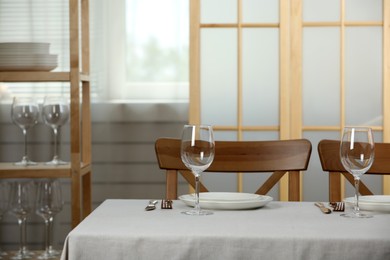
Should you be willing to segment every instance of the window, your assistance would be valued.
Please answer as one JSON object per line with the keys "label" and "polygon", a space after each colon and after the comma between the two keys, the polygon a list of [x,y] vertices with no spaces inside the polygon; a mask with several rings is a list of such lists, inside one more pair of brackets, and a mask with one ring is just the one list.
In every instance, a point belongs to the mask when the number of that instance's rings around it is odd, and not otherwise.
{"label": "window", "polygon": [[[162,100],[177,101],[188,101],[189,69],[189,0],[125,0],[121,1],[104,1],[101,6],[106,15],[102,14],[101,17],[106,17],[107,25],[103,31],[106,49],[106,80],[107,88],[101,92],[100,98],[113,101],[129,100],[158,101]],[[104,56],[101,52],[97,54]]]}

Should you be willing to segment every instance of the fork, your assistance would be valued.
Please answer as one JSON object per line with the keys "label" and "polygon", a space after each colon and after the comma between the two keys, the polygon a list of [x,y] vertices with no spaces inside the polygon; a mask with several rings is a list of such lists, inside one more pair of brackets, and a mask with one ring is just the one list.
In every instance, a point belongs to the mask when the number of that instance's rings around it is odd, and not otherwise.
{"label": "fork", "polygon": [[330,202],[329,204],[333,209],[333,211],[339,211],[344,212],[345,208],[345,203],[343,202]]}
{"label": "fork", "polygon": [[172,209],[173,207],[172,208],[173,201],[171,200],[164,200],[164,198],[161,202],[161,209]]}

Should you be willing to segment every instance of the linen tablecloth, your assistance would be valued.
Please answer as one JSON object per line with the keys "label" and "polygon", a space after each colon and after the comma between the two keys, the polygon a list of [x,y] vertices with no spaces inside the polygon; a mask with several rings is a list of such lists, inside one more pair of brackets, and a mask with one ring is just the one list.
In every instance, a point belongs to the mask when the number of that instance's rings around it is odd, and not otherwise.
{"label": "linen tablecloth", "polygon": [[360,259],[381,260],[390,259],[390,214],[382,213],[374,213],[374,218],[364,219],[353,219],[341,217],[339,213],[324,214],[310,202],[271,202],[262,208],[251,210],[219,210],[208,216],[189,216],[180,213],[189,208],[181,201],[174,201],[173,210],[157,208],[153,211],[144,211],[148,200],[106,200],[69,234],[64,245],[62,260],[103,259],[261,259],[333,259]]}

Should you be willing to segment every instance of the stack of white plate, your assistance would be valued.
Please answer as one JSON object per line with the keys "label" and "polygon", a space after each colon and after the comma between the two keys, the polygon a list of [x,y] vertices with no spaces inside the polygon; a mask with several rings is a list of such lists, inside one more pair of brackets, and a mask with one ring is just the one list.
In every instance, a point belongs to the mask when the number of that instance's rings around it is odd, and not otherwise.
{"label": "stack of white plate", "polygon": [[2,42],[0,45],[0,71],[50,71],[57,67],[58,64],[57,59],[57,55],[53,55],[49,53],[50,43],[24,42]]}
{"label": "stack of white plate", "polygon": [[[199,194],[199,203],[201,208],[210,209],[232,209],[236,210],[241,209],[248,209],[259,208],[264,206],[268,203],[273,200],[271,196],[260,195],[249,193],[225,192],[207,192]],[[179,197],[179,199],[189,206],[194,206],[195,202],[195,198],[194,194],[187,194]]]}
{"label": "stack of white plate", "polygon": [[[390,212],[390,195],[368,195],[366,196],[359,196],[359,207],[361,210],[374,211]],[[355,197],[349,197],[344,200],[348,205],[353,206],[355,203]]]}

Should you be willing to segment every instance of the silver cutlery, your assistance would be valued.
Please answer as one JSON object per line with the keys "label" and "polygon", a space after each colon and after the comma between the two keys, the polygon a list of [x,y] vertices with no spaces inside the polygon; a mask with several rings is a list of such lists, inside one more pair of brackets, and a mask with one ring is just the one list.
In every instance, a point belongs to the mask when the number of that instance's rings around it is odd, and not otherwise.
{"label": "silver cutlery", "polygon": [[317,203],[313,203],[318,207],[319,207],[322,212],[326,214],[327,214],[331,213],[331,209],[328,208],[324,206],[324,204],[320,202],[315,202]]}
{"label": "silver cutlery", "polygon": [[150,211],[156,209],[156,204],[159,202],[156,200],[150,200],[148,205],[147,205],[145,209],[146,211]]}
{"label": "silver cutlery", "polygon": [[333,211],[337,211],[344,212],[345,208],[345,203],[343,202],[331,202],[329,203],[330,207],[334,208],[333,209]]}

